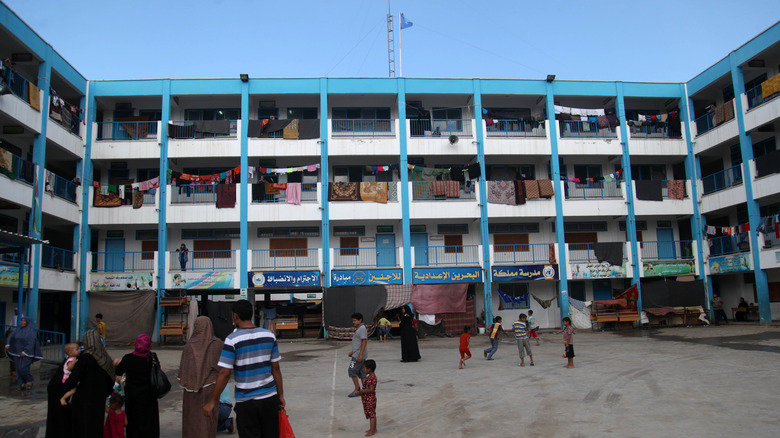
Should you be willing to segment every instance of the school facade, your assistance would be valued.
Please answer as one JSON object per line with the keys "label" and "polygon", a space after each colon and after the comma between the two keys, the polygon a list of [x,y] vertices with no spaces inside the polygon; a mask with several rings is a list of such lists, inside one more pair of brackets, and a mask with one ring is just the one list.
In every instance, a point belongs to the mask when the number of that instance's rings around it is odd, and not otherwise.
{"label": "school facade", "polygon": [[[164,319],[159,301],[173,292],[226,299],[317,300],[327,286],[467,284],[476,315],[513,317],[532,308],[541,327],[556,327],[568,313],[569,297],[579,300],[607,299],[648,278],[692,276],[705,282],[704,304],[717,292],[731,309],[743,297],[756,306],[756,317],[765,324],[780,312],[780,232],[780,168],[776,136],[780,122],[780,23],[776,24],[687,82],[663,83],[498,79],[340,78],[266,78],[87,80],[1,2],[0,57],[7,60],[0,75],[0,173],[0,228],[49,242],[32,246],[22,296],[18,292],[19,268],[13,254],[1,256],[0,323],[12,324],[15,307],[37,320],[39,327],[78,336],[89,324],[91,296],[132,293],[152,297],[156,330]],[[179,249],[183,242],[189,251],[183,263]]]}

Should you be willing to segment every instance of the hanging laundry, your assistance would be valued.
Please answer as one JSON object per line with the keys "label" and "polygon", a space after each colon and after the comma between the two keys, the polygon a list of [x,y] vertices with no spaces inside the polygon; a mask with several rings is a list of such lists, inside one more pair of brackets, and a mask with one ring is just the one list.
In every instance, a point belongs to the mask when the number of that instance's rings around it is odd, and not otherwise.
{"label": "hanging laundry", "polygon": [[289,204],[300,205],[301,203],[301,183],[288,183],[286,187],[286,197],[285,201]]}
{"label": "hanging laundry", "polygon": [[216,208],[234,208],[236,203],[236,184],[217,184],[216,191]]}

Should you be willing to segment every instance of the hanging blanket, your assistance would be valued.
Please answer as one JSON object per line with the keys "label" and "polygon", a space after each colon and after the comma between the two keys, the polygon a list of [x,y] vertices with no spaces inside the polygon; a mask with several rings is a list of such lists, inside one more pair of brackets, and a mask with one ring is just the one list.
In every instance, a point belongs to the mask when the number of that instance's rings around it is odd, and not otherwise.
{"label": "hanging blanket", "polygon": [[515,199],[516,205],[521,205],[526,203],[525,187],[522,181],[517,180],[513,182],[515,190]]}
{"label": "hanging blanket", "polygon": [[219,183],[216,188],[216,208],[235,208],[236,200],[236,184],[225,184]]}
{"label": "hanging blanket", "polygon": [[320,119],[300,119],[299,122],[299,126],[298,139],[320,139]]}
{"label": "hanging blanket", "polygon": [[538,182],[535,180],[527,180],[523,181],[526,197],[528,199],[536,199],[540,197],[540,194]]}
{"label": "hanging blanket", "polygon": [[337,182],[329,184],[328,201],[360,201],[360,191],[358,183],[342,183]]}
{"label": "hanging blanket", "polygon": [[778,92],[780,92],[780,74],[778,74],[768,79],[761,84],[762,88],[762,98],[766,99]]}
{"label": "hanging blanket", "polygon": [[171,124],[173,123],[168,123],[168,137],[173,138],[194,138],[195,134],[195,129],[194,125],[190,124],[186,126]]}
{"label": "hanging blanket", "polygon": [[539,191],[540,198],[552,198],[555,194],[552,182],[552,180],[546,179],[542,180],[537,180]]}
{"label": "hanging blanket", "polygon": [[622,266],[624,254],[624,242],[602,242],[593,244],[594,254],[599,262],[606,262],[614,266]]}
{"label": "hanging blanket", "polygon": [[0,149],[0,173],[4,174],[10,178],[15,179],[16,175],[16,162],[14,159],[14,155],[9,151],[4,149]]}
{"label": "hanging blanket", "polygon": [[96,187],[93,191],[94,194],[93,199],[93,207],[117,207],[122,205],[122,200],[117,193],[109,192],[106,194],[101,194],[99,190]]}
{"label": "hanging blanket", "polygon": [[40,98],[39,88],[31,82],[28,82],[28,88],[29,98],[28,100],[32,108],[39,112],[41,111],[41,107]]}
{"label": "hanging blanket", "polygon": [[413,200],[429,200],[433,198],[432,193],[432,187],[431,183],[427,182],[414,182],[412,186],[413,190]]}
{"label": "hanging blanket", "polygon": [[462,284],[430,285],[414,285],[413,287],[411,300],[413,307],[416,312],[428,314],[449,313],[461,313],[466,311],[466,293],[469,285],[464,283]]}
{"label": "hanging blanket", "polygon": [[148,123],[148,116],[134,116],[130,117],[118,118],[119,125],[123,130],[127,132],[128,136],[133,139],[146,138],[148,134],[149,123]]}
{"label": "hanging blanket", "polygon": [[514,183],[511,181],[488,181],[488,203],[516,205],[515,199],[515,192]]}
{"label": "hanging blanket", "polygon": [[685,180],[670,180],[667,182],[668,192],[668,199],[675,199],[680,200],[684,199],[685,193]]}
{"label": "hanging blanket", "polygon": [[412,292],[412,285],[384,285],[387,292],[387,301],[385,306],[385,310],[390,310],[401,307],[411,302]]}
{"label": "hanging blanket", "polygon": [[299,119],[293,119],[284,127],[283,132],[283,139],[299,139]]}
{"label": "hanging blanket", "polygon": [[460,186],[459,182],[455,181],[442,181],[444,184],[444,190],[446,198],[460,198]]}
{"label": "hanging blanket", "polygon": [[265,183],[265,194],[268,195],[274,195],[278,194],[280,189],[273,183]]}
{"label": "hanging blanket", "polygon": [[286,191],[286,200],[285,198],[286,203],[296,205],[301,205],[301,183],[288,183]]}
{"label": "hanging blanket", "polygon": [[780,151],[774,151],[757,158],[755,161],[756,163],[756,169],[757,177],[763,177],[772,174],[776,173],[780,173]]}
{"label": "hanging blanket", "polygon": [[228,135],[230,132],[230,120],[201,120],[199,121],[193,121],[195,132],[222,135]]}
{"label": "hanging blanket", "polygon": [[371,201],[379,203],[387,203],[387,182],[360,182],[360,197],[362,201]]}
{"label": "hanging blanket", "polygon": [[133,193],[132,202],[132,208],[134,209],[138,209],[142,207],[144,199],[144,193],[139,191]]}
{"label": "hanging blanket", "polygon": [[550,243],[549,246],[549,261],[551,264],[555,264],[557,263],[556,259],[555,250],[555,245],[552,243]]}
{"label": "hanging blanket", "polygon": [[640,200],[655,201],[663,201],[662,192],[662,181],[658,180],[635,180],[636,194],[636,199]]}

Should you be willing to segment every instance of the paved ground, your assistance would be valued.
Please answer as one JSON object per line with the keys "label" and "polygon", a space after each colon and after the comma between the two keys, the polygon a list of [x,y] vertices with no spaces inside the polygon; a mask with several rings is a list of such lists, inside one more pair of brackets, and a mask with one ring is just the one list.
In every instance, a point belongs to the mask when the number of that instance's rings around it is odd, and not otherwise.
{"label": "paved ground", "polygon": [[[574,437],[779,436],[780,426],[777,411],[780,381],[777,377],[780,355],[780,328],[733,324],[726,326],[604,332],[579,331],[575,336],[576,353],[575,370],[563,369],[561,337],[546,332],[541,347],[533,346],[536,367],[520,367],[515,342],[503,340],[494,361],[484,361],[481,350],[489,343],[484,335],[471,339],[474,356],[463,370],[458,370],[457,338],[436,338],[420,340],[422,362],[400,364],[400,341],[369,342],[369,357],[378,361],[378,435],[388,437],[481,437],[485,436]],[[282,368],[291,423],[298,437],[358,437],[368,428],[359,399],[346,398],[352,387],[346,371],[349,342],[281,340]],[[25,398],[14,392],[4,363],[0,380],[0,437],[43,436],[45,413],[45,385],[40,383],[32,395]],[[181,436],[181,396],[176,386],[161,402],[162,438]],[[181,347],[157,348],[163,367],[172,377],[178,365]],[[110,350],[114,358],[130,351]]]}

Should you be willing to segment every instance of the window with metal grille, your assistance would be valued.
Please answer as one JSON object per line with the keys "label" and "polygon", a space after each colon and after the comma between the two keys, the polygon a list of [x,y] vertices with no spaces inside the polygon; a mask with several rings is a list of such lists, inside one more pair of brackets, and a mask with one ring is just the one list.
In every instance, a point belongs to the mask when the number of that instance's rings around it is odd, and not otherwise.
{"label": "window with metal grille", "polygon": [[305,257],[309,255],[307,249],[308,247],[307,238],[272,238],[269,240],[270,256],[273,257]]}
{"label": "window with metal grille", "polygon": [[193,243],[194,259],[220,259],[231,258],[232,254],[231,248],[231,240],[195,240]]}
{"label": "window with metal grille", "polygon": [[152,230],[137,230],[136,233],[135,239],[140,241],[147,240],[151,240],[158,241],[158,229]]}
{"label": "window with metal grille", "polygon": [[493,237],[494,245],[494,252],[526,252],[530,251],[529,242],[529,236],[526,234],[498,234]]}
{"label": "window with metal grille", "polygon": [[141,248],[142,252],[141,257],[142,260],[154,260],[154,252],[156,252],[158,248],[158,240],[146,240],[141,242],[142,243]]}
{"label": "window with metal grille", "polygon": [[468,229],[468,224],[441,224],[437,226],[437,234],[445,235],[448,234],[468,234],[469,230]]}
{"label": "window with metal grille", "polygon": [[[647,221],[636,221],[636,227],[637,231],[646,231],[647,229]],[[619,226],[619,230],[622,231],[626,231],[626,221],[620,221],[618,222]]]}
{"label": "window with metal grille", "polygon": [[463,253],[463,236],[459,234],[455,235],[445,235],[444,238],[445,249],[444,253]]}
{"label": "window with metal grille", "polygon": [[[607,222],[565,222],[564,225],[564,232],[578,232],[601,231],[607,231],[608,229]],[[555,231],[555,225],[553,222],[552,226],[552,230]]]}
{"label": "window with metal grille", "polygon": [[359,255],[359,237],[340,237],[340,256],[355,256]]}

